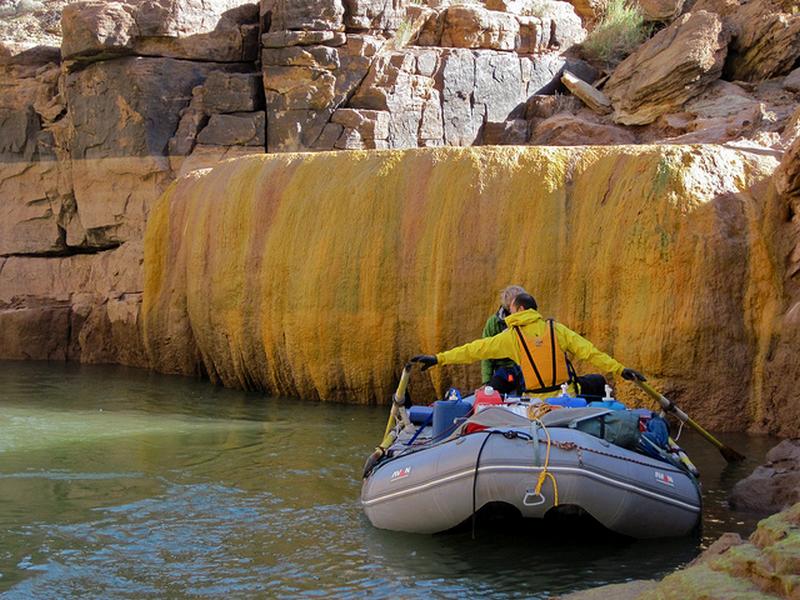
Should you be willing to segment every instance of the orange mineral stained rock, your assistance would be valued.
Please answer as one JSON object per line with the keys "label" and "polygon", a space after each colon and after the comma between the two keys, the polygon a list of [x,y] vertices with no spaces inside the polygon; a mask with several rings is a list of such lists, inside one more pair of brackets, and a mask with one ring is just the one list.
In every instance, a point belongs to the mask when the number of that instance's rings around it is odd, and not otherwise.
{"label": "orange mineral stained rock", "polygon": [[[535,294],[545,314],[555,316],[628,365],[641,369],[681,397],[686,409],[710,428],[780,428],[778,415],[764,415],[760,398],[775,314],[780,308],[781,281],[762,230],[765,184],[755,198],[749,188],[765,181],[777,164],[773,157],[716,146],[501,147],[253,156],[194,173],[175,184],[150,213],[146,238],[143,325],[151,365],[161,371],[190,373],[202,369],[222,384],[327,400],[373,401],[387,398],[404,361],[417,352],[434,352],[477,337],[499,289],[511,282],[520,282]],[[439,391],[454,383],[466,389],[479,382],[476,366],[440,368],[414,378],[415,399],[428,402],[431,381]],[[628,385],[621,384],[623,397],[632,395]]]}

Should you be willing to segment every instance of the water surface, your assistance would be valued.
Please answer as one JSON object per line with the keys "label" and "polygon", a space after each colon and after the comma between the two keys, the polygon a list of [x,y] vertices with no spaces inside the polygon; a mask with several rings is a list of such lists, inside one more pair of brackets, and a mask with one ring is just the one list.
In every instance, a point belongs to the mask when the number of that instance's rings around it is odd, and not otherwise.
{"label": "water surface", "polygon": [[594,531],[555,536],[537,526],[508,531],[486,526],[473,541],[467,531],[426,537],[372,529],[359,507],[360,471],[365,457],[379,440],[387,414],[387,408],[321,404],[221,389],[195,379],[163,376],[126,368],[0,361],[0,591],[4,598],[249,598],[253,597],[422,598],[539,598],[608,583],[660,576],[687,562],[725,530],[749,534],[758,517],[730,511],[725,500],[730,487],[762,460],[776,439],[731,433],[720,437],[749,457],[744,464],[727,466],[715,449],[687,431],[681,441],[702,471],[705,504],[704,527],[701,538],[664,541],[625,541]]}

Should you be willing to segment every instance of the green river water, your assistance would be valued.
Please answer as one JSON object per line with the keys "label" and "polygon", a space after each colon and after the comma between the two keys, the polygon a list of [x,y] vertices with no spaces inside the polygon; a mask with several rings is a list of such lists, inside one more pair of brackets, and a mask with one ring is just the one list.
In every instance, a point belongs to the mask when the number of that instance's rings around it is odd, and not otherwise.
{"label": "green river water", "polygon": [[648,542],[615,539],[596,531],[586,535],[554,535],[535,526],[508,530],[482,526],[475,541],[467,531],[431,536],[400,534],[372,529],[359,505],[361,466],[383,431],[388,408],[322,404],[227,390],[190,378],[163,376],[126,368],[0,361],[0,595],[4,598],[448,598],[539,598],[608,583],[660,576],[689,561],[723,531],[751,532],[758,518],[728,510],[725,500],[728,489],[757,465],[777,439],[739,434],[722,436],[726,442],[749,455],[746,463],[727,467],[717,452],[686,432],[681,440],[701,470],[705,499],[704,527],[701,538]]}

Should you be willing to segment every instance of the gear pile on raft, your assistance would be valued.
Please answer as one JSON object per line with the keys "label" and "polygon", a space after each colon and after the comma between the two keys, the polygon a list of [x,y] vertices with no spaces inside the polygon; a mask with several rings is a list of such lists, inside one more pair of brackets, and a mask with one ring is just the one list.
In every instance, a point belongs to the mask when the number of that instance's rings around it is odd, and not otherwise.
{"label": "gear pile on raft", "polygon": [[[682,537],[697,531],[701,521],[702,497],[698,470],[671,436],[665,416],[669,413],[693,428],[718,448],[727,461],[742,460],[742,456],[716,439],[647,383],[643,374],[625,367],[576,333],[538,313],[534,299],[523,291],[511,300],[503,331],[439,354],[416,356],[405,366],[394,398],[384,437],[365,465],[361,501],[368,519],[377,528],[427,534],[448,531],[472,520],[483,510],[498,509],[531,519],[541,519],[553,513],[588,515],[613,532],[636,538]],[[429,406],[411,406],[406,391],[413,363],[421,363],[423,371],[435,365],[468,363],[476,361],[502,360],[485,385],[465,397],[455,388]],[[569,355],[585,360],[599,368],[634,382],[662,405],[659,414],[645,409],[630,409],[611,396],[612,388],[604,384],[598,396],[597,375],[579,379],[569,360]]]}

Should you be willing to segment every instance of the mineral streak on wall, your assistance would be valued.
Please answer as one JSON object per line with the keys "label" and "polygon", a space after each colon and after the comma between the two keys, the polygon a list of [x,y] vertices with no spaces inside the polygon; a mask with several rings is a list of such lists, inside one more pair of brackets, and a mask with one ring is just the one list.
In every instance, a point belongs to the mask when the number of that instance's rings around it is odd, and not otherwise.
{"label": "mineral streak on wall", "polygon": [[[642,369],[708,427],[791,432],[783,416],[765,412],[765,374],[794,363],[792,356],[772,357],[773,325],[782,306],[782,274],[763,229],[767,180],[777,164],[773,158],[716,146],[631,147],[500,147],[253,156],[223,163],[212,170],[198,171],[175,183],[150,213],[145,243],[144,337],[151,365],[160,371],[183,373],[202,371],[226,385],[327,400],[386,401],[404,362],[418,352],[432,353],[478,337],[488,315],[497,307],[497,291],[509,283],[522,283],[536,296],[543,314],[556,317],[629,366]],[[478,384],[478,367],[443,367],[413,377],[412,394],[417,402],[430,402],[431,381],[439,393],[453,382],[464,390]],[[632,385],[619,385],[622,398],[633,395]]]}

